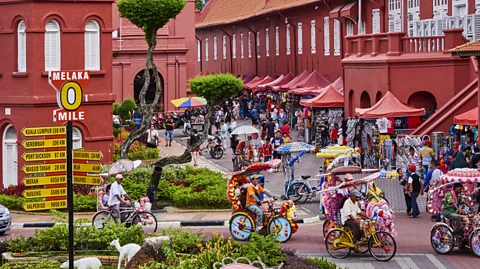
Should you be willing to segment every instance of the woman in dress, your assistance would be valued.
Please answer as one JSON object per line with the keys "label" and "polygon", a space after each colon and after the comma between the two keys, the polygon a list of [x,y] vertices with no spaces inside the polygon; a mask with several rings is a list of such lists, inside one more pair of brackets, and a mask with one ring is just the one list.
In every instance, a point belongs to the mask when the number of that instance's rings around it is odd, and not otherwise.
{"label": "woman in dress", "polygon": [[233,114],[235,119],[239,119],[240,117],[240,105],[238,101],[236,100],[234,100],[233,103]]}

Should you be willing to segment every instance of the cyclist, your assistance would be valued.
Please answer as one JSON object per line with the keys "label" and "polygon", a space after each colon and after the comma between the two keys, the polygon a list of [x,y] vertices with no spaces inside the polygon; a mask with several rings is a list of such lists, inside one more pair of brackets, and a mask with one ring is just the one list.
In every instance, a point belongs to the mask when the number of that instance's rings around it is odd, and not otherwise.
{"label": "cyclist", "polygon": [[260,231],[263,227],[263,211],[261,207],[261,201],[259,197],[260,194],[263,193],[277,201],[278,198],[276,197],[268,191],[258,184],[259,175],[253,175],[251,178],[251,183],[247,186],[246,201],[246,205],[247,209],[254,213],[256,216],[256,232]]}
{"label": "cyclist", "polygon": [[358,203],[361,196],[360,192],[356,190],[350,192],[350,198],[346,200],[340,212],[341,214],[341,221],[344,226],[348,226],[353,232],[353,240],[355,244],[359,244],[361,237],[361,233],[360,226],[361,218],[358,217],[368,218],[366,214],[360,210]]}
{"label": "cyclist", "polygon": [[[115,222],[116,224],[120,218],[120,207],[129,207],[131,202],[128,202],[134,200],[133,199],[129,197],[129,196],[125,191],[121,185],[122,179],[123,181],[123,177],[121,174],[117,174],[119,175],[116,175],[116,180],[112,185],[111,183],[110,192],[108,203],[109,209],[111,212]],[[127,200],[124,199],[126,198]]]}
{"label": "cyclist", "polygon": [[462,237],[463,235],[462,218],[464,221],[468,221],[468,212],[458,206],[465,203],[465,201],[461,194],[463,189],[462,183],[455,183],[451,192],[446,193],[443,208],[443,212],[446,218],[454,220],[455,224],[453,234],[455,236]]}

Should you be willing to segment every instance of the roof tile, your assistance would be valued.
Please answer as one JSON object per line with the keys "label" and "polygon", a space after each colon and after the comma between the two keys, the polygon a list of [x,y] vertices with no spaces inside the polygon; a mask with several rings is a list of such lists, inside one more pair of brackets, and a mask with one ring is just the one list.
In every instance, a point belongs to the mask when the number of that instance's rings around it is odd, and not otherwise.
{"label": "roof tile", "polygon": [[474,52],[480,53],[480,40],[475,40],[477,41],[474,41],[464,44],[461,45],[449,50],[449,52],[454,53],[463,53]]}

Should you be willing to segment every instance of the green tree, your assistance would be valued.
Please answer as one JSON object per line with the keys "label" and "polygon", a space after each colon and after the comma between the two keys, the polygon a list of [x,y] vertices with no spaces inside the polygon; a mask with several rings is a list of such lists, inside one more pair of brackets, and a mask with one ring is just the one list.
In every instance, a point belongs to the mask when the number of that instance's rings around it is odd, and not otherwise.
{"label": "green tree", "polygon": [[[157,31],[166,25],[170,19],[175,18],[186,5],[186,0],[119,0],[117,4],[121,16],[128,19],[145,33],[145,39],[148,47],[144,73],[145,80],[142,88],[139,94],[139,102],[140,108],[143,114],[143,119],[139,128],[130,133],[129,137],[122,143],[120,150],[120,155],[122,159],[128,159],[128,150],[135,140],[140,139],[145,133],[148,128],[151,116],[154,110],[157,106],[162,92],[161,82],[156,65],[153,59],[153,52],[157,44]],[[154,99],[151,105],[147,106],[145,98],[150,82],[150,70],[152,70],[156,84],[156,90]]]}
{"label": "green tree", "polygon": [[131,118],[131,112],[136,109],[137,109],[137,106],[133,98],[127,98],[117,107],[116,111],[120,117],[123,123]]}
{"label": "green tree", "polygon": [[201,11],[203,9],[203,5],[202,0],[196,0],[195,3],[195,5],[196,9]]}

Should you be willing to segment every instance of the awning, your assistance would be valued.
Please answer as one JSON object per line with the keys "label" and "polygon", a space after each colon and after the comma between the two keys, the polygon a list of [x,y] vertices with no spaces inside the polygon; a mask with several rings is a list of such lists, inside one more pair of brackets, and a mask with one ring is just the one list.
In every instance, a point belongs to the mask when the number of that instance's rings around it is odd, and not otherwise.
{"label": "awning", "polygon": [[299,82],[294,85],[290,85],[290,89],[302,88],[309,87],[318,87],[322,88],[328,86],[331,82],[326,79],[315,70],[309,75],[302,80],[298,81]]}
{"label": "awning", "polygon": [[357,23],[358,19],[358,6],[357,2],[352,2],[352,3],[345,5],[340,11],[340,16],[343,17],[347,18],[351,20],[356,23]]}
{"label": "awning", "polygon": [[471,110],[456,116],[454,116],[454,124],[467,125],[478,125],[478,107]]}
{"label": "awning", "polygon": [[280,86],[281,86],[288,83],[295,78],[293,74],[291,73],[289,73],[283,77],[280,81],[266,85],[266,89],[268,90],[272,90],[278,92],[276,91],[281,91]]}
{"label": "awning", "polygon": [[332,85],[327,86],[322,93],[315,97],[310,99],[302,100],[300,102],[301,105],[311,107],[343,107],[344,105],[344,96],[337,91]]}
{"label": "awning", "polygon": [[309,72],[305,70],[299,75],[293,79],[289,82],[285,84],[280,86],[280,91],[285,91],[289,89],[293,86],[295,85],[307,77],[308,77],[309,73]]}
{"label": "awning", "polygon": [[337,6],[333,9],[330,11],[329,16],[332,19],[341,17],[340,16],[340,11],[344,6],[345,5],[340,5],[338,6]]}
{"label": "awning", "polygon": [[249,85],[251,85],[259,81],[264,79],[263,75],[262,77],[257,76],[254,78],[249,82],[245,84],[244,85],[243,87],[247,89],[251,86]]}
{"label": "awning", "polygon": [[382,99],[379,100],[375,105],[370,108],[363,109],[359,108],[355,108],[355,114],[361,118],[373,119],[387,117],[404,117],[421,116],[425,115],[425,108],[415,108],[405,104],[399,101],[391,92],[387,92]]}
{"label": "awning", "polygon": [[266,84],[271,82],[275,80],[269,76],[267,76],[262,80],[258,81],[255,83],[249,85],[249,89],[250,89],[254,92],[252,93],[256,93],[259,88],[259,85]]}

